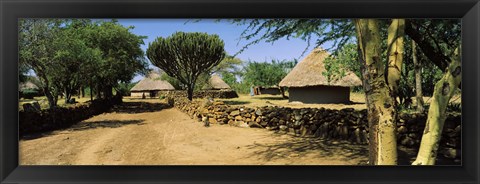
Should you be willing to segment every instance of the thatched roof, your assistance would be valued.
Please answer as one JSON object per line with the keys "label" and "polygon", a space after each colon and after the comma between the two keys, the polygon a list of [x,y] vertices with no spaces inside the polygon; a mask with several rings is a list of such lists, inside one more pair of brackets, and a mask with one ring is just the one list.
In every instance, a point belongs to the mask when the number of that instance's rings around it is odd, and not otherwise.
{"label": "thatched roof", "polygon": [[159,74],[152,72],[146,77],[137,83],[130,91],[134,92],[137,91],[148,91],[167,90],[175,90],[175,89],[169,82],[161,80]]}
{"label": "thatched roof", "polygon": [[207,88],[205,89],[231,89],[231,87],[221,79],[221,77],[217,75],[212,75],[212,76],[209,80],[209,84]]}
{"label": "thatched roof", "polygon": [[21,83],[19,85],[19,90],[22,91],[29,89],[38,90],[39,90],[39,87],[33,83],[29,81],[25,81],[27,82]]}
{"label": "thatched roof", "polygon": [[296,87],[317,86],[321,85],[330,86],[341,86],[345,87],[358,86],[362,85],[360,78],[350,71],[347,72],[345,76],[339,79],[335,79],[328,81],[326,77],[322,74],[325,70],[323,62],[329,55],[329,53],[321,48],[316,48],[307,56],[293,68],[291,72],[279,83],[279,86],[284,87]]}

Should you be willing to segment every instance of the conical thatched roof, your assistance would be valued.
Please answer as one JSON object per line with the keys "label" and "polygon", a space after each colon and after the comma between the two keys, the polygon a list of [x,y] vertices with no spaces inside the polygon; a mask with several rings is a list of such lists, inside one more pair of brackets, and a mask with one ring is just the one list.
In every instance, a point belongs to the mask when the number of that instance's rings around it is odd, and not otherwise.
{"label": "conical thatched roof", "polygon": [[166,90],[175,90],[175,89],[170,83],[166,81],[160,80],[160,75],[156,73],[152,72],[146,77],[137,83],[130,91],[134,92],[135,91],[147,91]]}
{"label": "conical thatched roof", "polygon": [[328,81],[326,77],[322,74],[325,70],[323,62],[329,55],[329,53],[321,48],[318,48],[313,50],[313,51],[294,67],[290,73],[279,83],[279,86],[284,87],[296,87],[317,86],[321,85],[332,86],[341,86],[345,87],[358,86],[362,85],[361,79],[352,72],[347,72],[345,76],[339,79]]}
{"label": "conical thatched roof", "polygon": [[209,85],[207,89],[231,89],[229,85],[222,80],[220,76],[216,75],[212,75],[212,76],[209,80]]}
{"label": "conical thatched roof", "polygon": [[28,89],[37,90],[39,90],[39,87],[33,83],[29,81],[25,81],[27,82],[21,83],[19,85],[19,89],[20,91],[24,91]]}

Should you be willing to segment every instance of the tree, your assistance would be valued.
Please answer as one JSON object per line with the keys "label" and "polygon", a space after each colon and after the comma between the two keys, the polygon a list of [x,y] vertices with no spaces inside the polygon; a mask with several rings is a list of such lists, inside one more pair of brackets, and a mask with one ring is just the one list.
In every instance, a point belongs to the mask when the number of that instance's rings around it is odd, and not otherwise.
{"label": "tree", "polygon": [[101,57],[102,58],[91,70],[90,79],[86,78],[84,79],[89,81],[91,89],[96,88],[97,96],[101,97],[101,92],[103,92],[104,97],[108,98],[112,96],[112,89],[121,82],[125,83],[131,81],[136,74],[145,74],[147,71],[147,63],[145,59],[144,54],[140,46],[144,43],[143,40],[147,37],[136,35],[130,32],[133,27],[124,27],[114,20],[110,21],[101,21],[88,24],[82,32],[87,41],[87,45],[92,48],[97,48],[102,52]]}
{"label": "tree", "polygon": [[[333,41],[334,53],[350,40],[356,36],[359,47],[359,61],[366,64],[362,66],[363,82],[370,114],[376,114],[372,106],[384,107],[386,111],[382,111],[382,124],[386,119],[388,139],[394,143],[393,129],[397,110],[389,108],[396,105],[395,99],[391,98],[392,93],[398,95],[397,82],[401,75],[395,74],[396,70],[404,67],[400,60],[392,62],[382,58],[388,58],[382,54],[398,58],[399,54],[391,51],[394,45],[403,45],[399,39],[399,43],[395,43],[402,31],[403,23],[405,28],[404,33],[416,42],[423,54],[441,70],[445,71],[450,62],[449,58],[460,36],[460,24],[458,20],[451,19],[445,20],[414,19],[393,21],[389,23],[385,20],[365,20],[357,22],[346,19],[337,20],[333,19],[257,19],[253,20],[245,19],[233,19],[232,23],[249,25],[241,35],[242,39],[253,40],[242,48],[244,49],[263,40],[267,42],[273,42],[281,38],[297,37],[310,42],[313,35],[319,38],[315,42],[320,45],[328,41]],[[370,164],[379,164],[378,159],[387,156],[388,164],[394,163],[396,155],[393,146],[387,146],[391,142],[380,141],[370,138]],[[374,99],[371,94],[378,94],[375,106],[369,105],[369,98]],[[369,118],[369,125],[379,122],[375,115]],[[385,72],[382,68],[382,63],[386,66],[391,66],[393,70]],[[384,29],[388,23],[391,29]],[[389,78],[387,73],[395,73]],[[370,136],[378,133],[370,131]],[[443,100],[449,99],[448,96],[443,96]],[[365,41],[361,47],[361,38]],[[386,42],[377,41],[378,39],[386,40]],[[430,73],[435,73],[434,66]],[[372,93],[372,87],[381,87],[373,89],[374,93]],[[384,104],[376,103],[384,100]],[[368,57],[372,61],[366,61]],[[369,128],[379,129],[372,126]],[[382,127],[380,130],[385,133]],[[374,47],[374,51],[369,49]],[[384,145],[386,149],[381,149]],[[439,104],[446,105],[444,102]],[[401,63],[402,65],[394,66]],[[388,39],[398,37],[395,39]]]}
{"label": "tree", "polygon": [[455,53],[450,64],[441,80],[436,83],[432,101],[430,104],[430,106],[424,132],[422,138],[420,148],[416,159],[411,165],[434,165],[436,160],[437,153],[438,147],[442,132],[444,123],[446,119],[446,111],[448,103],[452,97],[461,81],[461,58],[459,49],[456,49]]}
{"label": "tree", "polygon": [[324,65],[326,70],[322,74],[330,81],[334,77],[344,77],[347,71],[353,72],[362,79],[361,70],[361,64],[358,60],[358,48],[357,44],[353,43],[349,43],[338,49],[340,50],[324,60]]}
{"label": "tree", "polygon": [[50,74],[54,73],[56,69],[49,66],[52,65],[55,50],[52,44],[62,22],[63,21],[51,19],[19,19],[19,60],[20,66],[26,66],[30,69],[32,69],[39,78],[43,92],[47,98],[49,104],[49,108],[55,108],[56,104],[56,98],[55,89],[50,77]]}
{"label": "tree", "polygon": [[59,93],[63,92],[65,96],[65,103],[69,103],[72,96],[80,87],[83,83],[85,76],[89,75],[91,71],[89,69],[95,66],[95,64],[101,60],[101,51],[96,48],[90,48],[85,44],[85,40],[78,36],[81,34],[77,28],[68,25],[59,32],[54,40],[53,45],[55,49],[54,57],[52,59],[52,64],[48,67],[54,67],[57,72],[50,74],[52,81]]}
{"label": "tree", "polygon": [[280,61],[272,60],[272,63],[264,62],[248,62],[244,69],[245,71],[243,75],[243,81],[251,86],[251,85],[260,86],[274,86],[278,85],[281,80],[288,74],[288,70],[290,70],[295,66],[295,61]]}
{"label": "tree", "polygon": [[412,55],[414,66],[415,77],[416,101],[417,111],[421,113],[425,112],[424,111],[424,105],[422,89],[421,67],[421,65],[417,59],[417,55],[416,44],[414,40],[412,40]]}
{"label": "tree", "polygon": [[221,62],[225,56],[224,46],[224,42],[220,39],[218,35],[209,35],[205,33],[191,33],[177,32],[166,38],[158,37],[154,42],[150,43],[146,53],[148,57],[153,64],[163,70],[170,76],[174,77],[179,80],[182,84],[186,86],[187,90],[188,99],[192,100],[195,84],[199,76],[203,73],[210,70]]}

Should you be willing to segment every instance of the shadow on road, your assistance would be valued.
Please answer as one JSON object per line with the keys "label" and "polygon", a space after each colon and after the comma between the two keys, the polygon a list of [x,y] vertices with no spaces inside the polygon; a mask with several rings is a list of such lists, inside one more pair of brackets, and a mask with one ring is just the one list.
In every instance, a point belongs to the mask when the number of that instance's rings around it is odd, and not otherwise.
{"label": "shadow on road", "polygon": [[[82,122],[72,126],[68,128],[62,130],[73,131],[81,131],[98,128],[118,128],[127,125],[134,124],[139,125],[143,125],[145,120],[106,120],[102,121],[98,121]],[[56,135],[60,132],[52,131],[48,131],[50,132],[39,133],[26,135],[20,138],[22,140],[31,140],[49,136]]]}
{"label": "shadow on road", "polygon": [[152,112],[159,111],[165,109],[172,108],[167,104],[163,103],[159,103],[139,102],[123,102],[123,103],[112,108],[109,112],[123,113],[127,113],[131,114],[138,113]]}
{"label": "shadow on road", "polygon": [[[344,157],[350,159],[358,159],[366,162],[368,159],[368,147],[365,145],[352,145],[351,143],[343,141],[336,141],[324,140],[313,138],[295,138],[291,140],[286,141],[279,138],[277,142],[264,144],[260,143],[256,143],[253,145],[247,146],[248,149],[256,149],[261,148],[260,151],[255,151],[251,156],[258,156],[262,157],[267,161],[271,161],[277,159],[285,158],[294,155],[300,157],[308,152],[314,151],[318,153],[322,156],[326,158],[330,157],[339,156]],[[281,134],[275,135],[273,136],[281,136]]]}
{"label": "shadow on road", "polygon": [[83,122],[70,128],[69,130],[76,131],[81,131],[90,129],[101,128],[118,128],[123,126],[132,124],[143,125],[145,120],[106,120],[102,121],[97,121]]}

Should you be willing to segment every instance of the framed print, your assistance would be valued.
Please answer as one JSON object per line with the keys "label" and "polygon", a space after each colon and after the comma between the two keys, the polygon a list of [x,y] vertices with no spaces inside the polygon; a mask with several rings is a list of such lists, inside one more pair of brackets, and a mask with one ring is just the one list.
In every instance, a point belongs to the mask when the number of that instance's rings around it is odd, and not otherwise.
{"label": "framed print", "polygon": [[154,182],[221,183],[241,182],[256,183],[364,183],[375,182],[398,183],[478,183],[479,174],[478,145],[478,93],[480,6],[478,0],[452,1],[329,1],[311,0],[298,2],[274,0],[258,1],[77,1],[7,1],[1,1],[1,81],[0,86],[1,118],[0,183],[50,183],[54,182],[103,183],[150,183]]}

